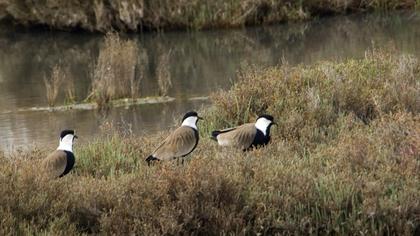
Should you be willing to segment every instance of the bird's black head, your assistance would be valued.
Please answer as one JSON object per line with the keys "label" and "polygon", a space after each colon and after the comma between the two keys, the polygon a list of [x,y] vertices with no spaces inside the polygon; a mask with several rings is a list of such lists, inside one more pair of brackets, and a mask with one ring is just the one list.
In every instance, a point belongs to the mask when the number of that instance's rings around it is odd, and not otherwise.
{"label": "bird's black head", "polygon": [[60,135],[60,139],[63,139],[66,135],[71,134],[76,138],[78,137],[73,134],[75,134],[74,130],[63,130]]}
{"label": "bird's black head", "polygon": [[184,116],[182,120],[183,121],[188,118],[191,117],[195,117],[199,118],[196,120],[201,119],[202,119],[202,118],[198,116],[197,112],[193,111],[188,111],[190,112],[187,112]]}
{"label": "bird's black head", "polygon": [[257,119],[258,120],[260,118],[264,118],[273,122],[274,122],[274,120],[273,116],[266,114],[262,114],[264,115],[260,115]]}

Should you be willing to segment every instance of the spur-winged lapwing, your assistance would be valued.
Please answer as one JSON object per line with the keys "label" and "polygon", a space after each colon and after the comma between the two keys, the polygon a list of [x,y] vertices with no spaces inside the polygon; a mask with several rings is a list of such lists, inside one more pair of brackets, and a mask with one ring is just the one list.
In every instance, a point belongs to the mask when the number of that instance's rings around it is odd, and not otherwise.
{"label": "spur-winged lapwing", "polygon": [[160,160],[171,160],[176,158],[183,157],[191,153],[196,147],[198,143],[199,139],[197,124],[198,120],[202,119],[196,112],[192,111],[185,114],[182,120],[182,125],[174,131],[155,149],[151,155],[145,158],[149,165],[151,161]]}
{"label": "spur-winged lapwing", "polygon": [[53,178],[61,177],[69,173],[73,167],[75,163],[75,157],[73,153],[73,140],[78,137],[74,134],[74,130],[63,130],[60,135],[59,145],[57,149],[46,157],[43,161],[42,164],[47,175]]}
{"label": "spur-winged lapwing", "polygon": [[244,124],[240,126],[221,130],[212,131],[212,139],[216,140],[220,146],[230,146],[235,147],[241,149],[245,151],[251,148],[265,145],[269,143],[270,139],[270,130],[271,126],[277,124],[273,121],[273,117],[270,115],[260,115],[255,123],[250,123]]}

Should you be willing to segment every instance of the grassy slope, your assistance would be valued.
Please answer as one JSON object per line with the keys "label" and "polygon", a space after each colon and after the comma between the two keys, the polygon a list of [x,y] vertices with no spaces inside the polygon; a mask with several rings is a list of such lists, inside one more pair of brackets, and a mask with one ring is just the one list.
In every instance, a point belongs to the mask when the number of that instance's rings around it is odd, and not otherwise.
{"label": "grassy slope", "polygon": [[[359,234],[391,234],[408,235],[420,230],[420,114],[419,92],[420,64],[416,58],[375,51],[367,53],[366,59],[335,63],[325,62],[309,67],[291,67],[286,65],[262,70],[254,69],[239,73],[240,81],[228,91],[214,94],[212,98],[214,106],[203,112],[207,120],[201,126],[201,140],[196,150],[183,166],[172,163],[164,163],[148,168],[143,160],[166,133],[144,138],[121,134],[105,127],[104,135],[92,143],[76,146],[77,166],[73,174],[59,180],[47,181],[36,174],[39,157],[45,156],[47,150],[37,150],[11,155],[11,160],[0,158],[0,235],[12,232],[68,234],[96,232],[122,234],[133,232],[140,234],[217,233],[314,234],[318,233]],[[273,130],[273,141],[268,147],[247,153],[220,148],[207,138],[209,130],[253,120],[255,115],[263,112],[273,113],[280,125]]]}
{"label": "grassy slope", "polygon": [[113,1],[101,0],[97,1],[73,0],[35,1],[7,0],[0,0],[0,18],[9,18],[20,24],[28,25],[37,24],[46,25],[53,28],[80,28],[91,31],[107,31],[114,29],[121,31],[135,31],[145,28],[159,29],[164,28],[190,28],[197,29],[219,27],[233,27],[243,25],[267,24],[277,22],[304,20],[315,16],[329,14],[337,14],[349,12],[361,12],[369,10],[415,9],[419,0],[368,0],[364,1],[354,0],[311,0],[289,1],[243,0],[232,0],[228,1],[222,0],[209,1],[205,0],[194,0],[190,1],[180,0],[169,1],[163,0],[143,0]]}

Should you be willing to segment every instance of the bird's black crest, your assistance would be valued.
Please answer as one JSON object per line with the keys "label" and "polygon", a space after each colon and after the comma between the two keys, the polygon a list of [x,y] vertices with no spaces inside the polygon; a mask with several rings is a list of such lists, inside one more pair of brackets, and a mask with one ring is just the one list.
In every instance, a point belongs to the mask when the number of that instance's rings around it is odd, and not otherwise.
{"label": "bird's black crest", "polygon": [[265,114],[261,115],[256,119],[262,118],[265,118],[271,121],[275,121],[274,120],[273,116]]}
{"label": "bird's black crest", "polygon": [[60,137],[61,139],[65,137],[66,135],[70,134],[74,135],[74,130],[63,130],[60,135]]}
{"label": "bird's black crest", "polygon": [[195,116],[197,117],[198,116],[197,112],[193,111],[189,111],[191,112],[187,112],[184,116],[182,120],[183,122],[186,118],[190,117]]}

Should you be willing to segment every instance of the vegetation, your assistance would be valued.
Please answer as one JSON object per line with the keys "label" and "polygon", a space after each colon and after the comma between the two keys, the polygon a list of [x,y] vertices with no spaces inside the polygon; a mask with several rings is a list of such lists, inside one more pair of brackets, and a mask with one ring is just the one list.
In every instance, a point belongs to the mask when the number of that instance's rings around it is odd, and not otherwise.
{"label": "vegetation", "polygon": [[98,58],[93,70],[92,91],[88,97],[94,100],[98,105],[100,107],[104,106],[112,100],[120,98],[135,98],[139,92],[139,80],[136,80],[136,69],[138,54],[137,56],[138,48],[134,41],[121,39],[117,34],[108,34],[105,38],[104,45],[101,47]]}
{"label": "vegetation", "polygon": [[172,86],[171,75],[169,67],[170,63],[170,57],[171,51],[170,51],[166,53],[162,53],[159,57],[157,61],[158,62],[156,70],[156,75],[158,83],[159,90],[159,94],[162,96],[166,96],[167,95],[169,90]]}
{"label": "vegetation", "polygon": [[266,112],[272,114],[279,119],[279,136],[283,139],[287,140],[305,148],[315,147],[321,143],[327,143],[336,138],[338,125],[337,121],[344,116],[351,116],[367,125],[373,120],[382,118],[383,114],[394,114],[400,112],[412,114],[418,114],[420,107],[419,81],[420,69],[418,59],[409,55],[395,56],[395,52],[391,49],[387,51],[373,49],[365,53],[365,60],[349,60],[343,63],[322,62],[309,67],[301,66],[291,67],[286,64],[278,68],[261,69],[253,68],[239,75],[241,81],[234,86],[228,94],[223,91],[212,96],[213,106],[211,118],[207,118],[211,126],[228,127],[245,122],[259,114]]}
{"label": "vegetation", "polygon": [[288,21],[303,20],[321,15],[332,14],[339,14],[349,12],[362,12],[370,10],[414,9],[418,4],[418,0],[368,0],[364,1],[350,0],[346,1],[326,0],[276,1],[258,0],[232,0],[227,2],[223,0],[208,1],[204,0],[194,0],[190,1],[178,0],[168,2],[164,0],[149,0],[107,1],[103,0],[95,1],[66,0],[38,1],[1,0],[0,5],[0,19],[8,19],[23,25],[46,25],[50,27],[61,29],[66,28],[80,28],[91,31],[99,31],[106,32],[111,30],[126,31],[135,31],[146,29],[178,28],[187,29],[198,29],[218,27],[233,27],[245,25],[267,24]]}
{"label": "vegetation", "polygon": [[76,93],[74,85],[74,80],[70,73],[69,74],[68,68],[64,68],[63,63],[59,63],[54,65],[51,71],[49,78],[45,77],[43,78],[46,92],[46,97],[49,107],[52,108],[52,107],[56,108],[57,103],[57,99],[59,95],[60,91],[64,90],[65,94],[65,104],[76,104],[76,97],[75,93]]}
{"label": "vegetation", "polygon": [[[112,33],[108,33],[104,38],[104,44],[100,47],[98,57],[96,63],[92,66],[91,77],[91,89],[83,104],[90,105],[89,102],[94,102],[98,108],[102,108],[107,106],[119,99],[125,99],[129,98],[134,99],[139,97],[140,89],[139,91],[140,82],[144,68],[140,64],[139,48],[133,40],[123,40],[118,34]],[[55,65],[52,70],[51,75],[49,79],[44,78],[44,82],[46,90],[46,95],[49,107],[54,107],[62,84],[65,82],[64,87],[66,95],[65,102],[71,106],[77,103],[75,95],[74,81],[68,71],[63,69],[61,65]],[[125,103],[129,104],[129,100]],[[143,69],[143,71],[138,70]]]}
{"label": "vegetation", "polygon": [[47,101],[49,106],[54,106],[62,83],[66,78],[66,74],[59,65],[57,65],[53,67],[50,78],[48,79],[44,77],[44,82],[46,89],[46,93]]}
{"label": "vegetation", "polygon": [[[213,106],[202,112],[206,120],[200,124],[201,142],[183,166],[171,161],[148,167],[143,160],[166,133],[141,138],[118,130],[106,123],[103,128],[103,135],[90,143],[76,145],[77,166],[72,174],[57,180],[47,181],[37,172],[39,161],[49,151],[36,149],[26,152],[15,152],[0,159],[0,234],[78,234],[87,233],[155,235],[160,234],[266,234],[411,235],[420,233],[420,100],[420,63],[415,57],[374,50],[367,53],[364,59],[347,61],[342,63],[323,62],[310,66],[282,66],[264,69],[252,68],[239,73],[239,81],[228,91],[220,91],[212,96]],[[208,138],[208,130],[254,120],[256,115],[266,112],[274,115],[280,127],[274,129],[272,143],[266,147],[246,153],[219,147]]]}

